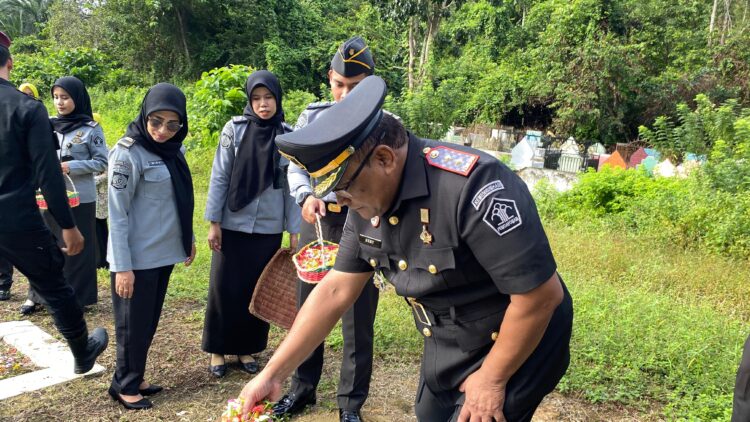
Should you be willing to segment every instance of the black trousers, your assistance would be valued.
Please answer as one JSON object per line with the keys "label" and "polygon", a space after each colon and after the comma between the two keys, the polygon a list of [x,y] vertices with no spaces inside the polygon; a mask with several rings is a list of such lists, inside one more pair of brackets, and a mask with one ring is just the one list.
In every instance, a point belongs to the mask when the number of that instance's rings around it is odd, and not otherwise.
{"label": "black trousers", "polygon": [[737,374],[733,402],[733,410],[731,420],[733,422],[745,422],[750,421],[750,336],[745,343],[740,365]]}
{"label": "black trousers", "polygon": [[4,258],[28,278],[30,286],[43,298],[48,310],[52,314],[56,326],[65,339],[79,338],[87,332],[87,328],[82,311],[75,298],[74,290],[66,281],[63,275],[64,256],[51,232],[45,228],[38,231],[18,233],[0,233],[0,257]]}
{"label": "black trousers", "polygon": [[116,356],[116,366],[112,381],[112,386],[116,392],[126,395],[139,395],[139,387],[144,378],[147,356],[158,325],[170,276],[174,266],[170,265],[165,267],[143,270],[134,270],[135,279],[133,291],[133,296],[129,299],[121,298],[115,291],[115,285],[116,273],[111,272],[111,282],[113,309],[114,313],[117,345]]}
{"label": "black trousers", "polygon": [[12,276],[13,274],[13,266],[10,261],[0,255],[0,290],[10,290],[13,282]]}
{"label": "black trousers", "polygon": [[[373,325],[376,314],[379,292],[370,280],[354,305],[342,316],[343,352],[337,396],[337,403],[339,408],[352,411],[359,410],[367,399],[372,371],[373,353]],[[323,366],[324,346],[322,343],[297,369],[292,377],[291,392],[297,395],[306,395],[315,391],[320,380]],[[328,210],[326,217],[321,219],[321,228],[324,239],[339,243],[346,218],[346,208],[340,214]],[[315,226],[302,221],[299,248],[316,239]],[[298,307],[301,307],[316,285],[298,280]]]}
{"label": "black trousers", "polygon": [[[85,240],[83,249],[79,254],[66,257],[64,267],[64,275],[69,284],[73,287],[78,304],[83,307],[97,303],[96,257],[95,252],[96,248],[95,231],[95,203],[83,203],[71,209],[76,224]],[[45,222],[54,235],[59,239],[62,230],[52,215],[46,210],[41,213]],[[36,303],[44,303],[44,298],[39,296],[34,289],[29,289],[28,298]]]}
{"label": "black trousers", "polygon": [[[433,393],[422,378],[419,384],[417,391],[417,396],[415,404],[415,413],[419,422],[453,422],[457,421],[460,414],[465,397],[463,395],[454,403],[446,403]],[[508,422],[530,422],[537,408],[541,402],[524,409],[512,409],[504,408],[504,416]]]}
{"label": "black trousers", "polygon": [[107,254],[108,228],[107,219],[101,219],[95,218],[95,240],[96,238],[95,256],[96,268],[109,268],[109,265],[106,259]]}

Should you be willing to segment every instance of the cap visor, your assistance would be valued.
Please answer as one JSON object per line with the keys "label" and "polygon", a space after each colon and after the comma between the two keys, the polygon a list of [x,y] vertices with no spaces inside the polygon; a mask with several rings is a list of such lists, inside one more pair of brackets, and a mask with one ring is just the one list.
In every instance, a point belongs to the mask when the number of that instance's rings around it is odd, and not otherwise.
{"label": "cap visor", "polygon": [[320,198],[324,197],[334,190],[336,186],[340,181],[348,165],[349,161],[348,159],[334,170],[322,176],[315,178],[311,178],[313,186],[313,192],[316,197]]}

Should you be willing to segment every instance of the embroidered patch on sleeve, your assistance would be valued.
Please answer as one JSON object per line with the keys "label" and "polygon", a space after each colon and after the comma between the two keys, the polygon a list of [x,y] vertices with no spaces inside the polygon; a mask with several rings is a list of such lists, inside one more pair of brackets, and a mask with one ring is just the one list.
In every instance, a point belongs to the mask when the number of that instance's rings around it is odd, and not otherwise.
{"label": "embroidered patch on sleeve", "polygon": [[229,148],[231,144],[231,140],[232,141],[228,135],[223,134],[219,137],[221,138],[220,146],[224,148]]}
{"label": "embroidered patch on sleeve", "polygon": [[96,135],[93,140],[94,145],[96,146],[100,146],[104,143],[104,139],[101,136],[97,135]]}
{"label": "embroidered patch on sleeve", "polygon": [[495,231],[500,237],[522,225],[522,220],[515,201],[510,199],[493,198],[487,211],[484,216],[483,221]]}
{"label": "embroidered patch on sleeve", "polygon": [[114,171],[112,177],[111,186],[119,190],[125,189],[127,186],[129,175]]}
{"label": "embroidered patch on sleeve", "polygon": [[480,189],[475,195],[472,200],[472,204],[476,210],[479,210],[481,204],[487,197],[493,193],[504,189],[504,185],[500,180],[496,180],[487,184]]}

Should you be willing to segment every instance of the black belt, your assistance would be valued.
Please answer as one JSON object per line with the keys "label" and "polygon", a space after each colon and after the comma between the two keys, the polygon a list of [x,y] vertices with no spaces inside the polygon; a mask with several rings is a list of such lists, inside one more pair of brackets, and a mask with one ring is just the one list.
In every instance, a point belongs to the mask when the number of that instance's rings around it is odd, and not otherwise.
{"label": "black belt", "polygon": [[454,305],[441,309],[432,308],[421,303],[414,298],[406,298],[407,302],[412,308],[412,310],[420,323],[428,326],[437,325],[437,320],[448,318],[455,323],[458,316],[490,314],[498,311],[500,309],[492,307],[490,312],[484,310],[486,306],[497,305],[504,305],[507,307],[508,302],[503,303],[503,295],[498,294],[483,298],[467,304],[458,305]]}

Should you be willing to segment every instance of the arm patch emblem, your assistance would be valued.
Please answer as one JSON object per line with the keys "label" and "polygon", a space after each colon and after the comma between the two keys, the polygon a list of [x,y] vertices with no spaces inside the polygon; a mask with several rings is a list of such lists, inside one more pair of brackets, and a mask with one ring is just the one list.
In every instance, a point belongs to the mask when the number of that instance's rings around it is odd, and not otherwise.
{"label": "arm patch emblem", "polygon": [[500,236],[502,236],[522,225],[522,219],[515,201],[510,199],[493,198],[487,210],[484,215],[483,220],[486,224]]}

